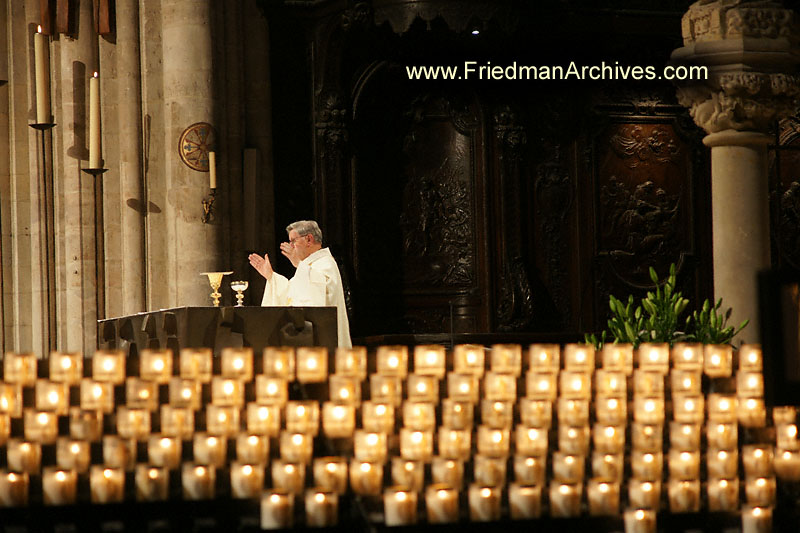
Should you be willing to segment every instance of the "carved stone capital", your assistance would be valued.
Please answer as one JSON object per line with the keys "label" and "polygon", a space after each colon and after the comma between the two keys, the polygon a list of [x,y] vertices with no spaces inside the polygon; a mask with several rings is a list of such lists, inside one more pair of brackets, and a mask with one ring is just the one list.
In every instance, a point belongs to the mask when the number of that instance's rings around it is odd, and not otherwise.
{"label": "carved stone capital", "polygon": [[800,91],[800,75],[794,74],[800,61],[800,28],[797,15],[790,9],[784,8],[781,2],[770,0],[700,0],[691,6],[682,21],[684,47],[673,51],[672,58],[677,65],[707,67],[707,78],[676,82],[678,101],[689,109],[694,122],[710,134],[728,129],[766,132],[771,123],[795,112]]}

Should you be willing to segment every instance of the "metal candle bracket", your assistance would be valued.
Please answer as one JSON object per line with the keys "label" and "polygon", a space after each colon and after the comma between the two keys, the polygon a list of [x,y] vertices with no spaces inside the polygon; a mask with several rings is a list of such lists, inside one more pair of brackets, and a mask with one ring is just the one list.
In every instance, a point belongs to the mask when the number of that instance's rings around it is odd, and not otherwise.
{"label": "metal candle bracket", "polygon": [[211,188],[208,196],[204,197],[202,201],[203,213],[202,218],[202,222],[206,224],[212,220],[214,216],[214,203],[216,195],[216,188]]}

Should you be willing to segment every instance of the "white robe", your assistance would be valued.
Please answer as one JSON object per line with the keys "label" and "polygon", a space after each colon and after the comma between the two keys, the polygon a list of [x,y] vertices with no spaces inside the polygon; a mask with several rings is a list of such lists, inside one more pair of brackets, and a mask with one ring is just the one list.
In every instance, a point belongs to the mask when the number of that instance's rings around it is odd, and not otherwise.
{"label": "white robe", "polygon": [[310,255],[299,263],[293,277],[289,279],[277,273],[273,273],[271,279],[267,281],[261,305],[266,306],[333,306],[337,307],[338,343],[340,347],[352,347],[341,277],[338,267],[328,248],[323,248]]}

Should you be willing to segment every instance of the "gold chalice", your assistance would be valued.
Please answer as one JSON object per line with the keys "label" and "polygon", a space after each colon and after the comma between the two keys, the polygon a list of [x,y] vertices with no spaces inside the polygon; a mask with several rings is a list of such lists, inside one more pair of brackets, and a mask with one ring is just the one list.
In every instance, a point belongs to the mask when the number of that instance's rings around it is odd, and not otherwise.
{"label": "gold chalice", "polygon": [[208,276],[209,283],[213,291],[210,295],[213,301],[214,307],[219,307],[219,302],[222,295],[219,291],[221,284],[223,276],[232,274],[232,271],[225,272],[205,272],[200,274]]}
{"label": "gold chalice", "polygon": [[236,291],[236,297],[237,301],[236,306],[241,308],[243,305],[244,291],[248,288],[249,284],[247,280],[241,280],[237,281],[232,281],[230,284],[232,290]]}

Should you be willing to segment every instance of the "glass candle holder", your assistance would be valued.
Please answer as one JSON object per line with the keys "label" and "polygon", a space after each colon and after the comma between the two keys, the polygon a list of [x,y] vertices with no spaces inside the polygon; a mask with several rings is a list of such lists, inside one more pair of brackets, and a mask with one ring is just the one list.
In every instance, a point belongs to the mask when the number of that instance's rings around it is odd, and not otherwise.
{"label": "glass candle holder", "polygon": [[166,349],[161,350],[147,349],[143,349],[140,353],[140,365],[139,374],[141,379],[155,382],[161,384],[167,384],[172,375],[173,355],[172,350]]}
{"label": "glass candle holder", "polygon": [[526,485],[541,485],[544,483],[547,463],[547,455],[537,456],[530,456],[514,455],[513,462],[514,475],[516,482]]}
{"label": "glass candle holder", "polygon": [[557,372],[560,368],[560,346],[557,344],[533,344],[529,346],[528,357],[528,366],[531,371],[536,370],[540,370],[552,372]]}
{"label": "glass candle holder", "polygon": [[702,383],[702,376],[700,371],[680,370],[675,369],[670,374],[670,382],[672,394],[675,395],[679,394],[684,395],[702,395],[701,387]]}
{"label": "glass candle holder", "polygon": [[376,356],[377,374],[402,378],[408,377],[408,349],[404,346],[379,346],[376,352]]}
{"label": "glass candle holder", "polygon": [[453,372],[460,374],[471,374],[480,378],[484,375],[485,364],[484,347],[480,345],[467,344],[453,346]]}
{"label": "glass candle holder", "polygon": [[561,451],[557,451],[552,454],[553,479],[558,482],[563,483],[573,483],[582,482],[584,478],[585,468],[584,456],[571,454]]}
{"label": "glass candle holder", "polygon": [[556,372],[537,370],[531,370],[526,373],[526,397],[533,399],[555,401],[557,397],[558,375]]}
{"label": "glass candle holder", "polygon": [[90,484],[91,503],[119,503],[123,501],[124,495],[125,472],[121,469],[117,468],[109,468],[102,466],[96,465],[91,467],[89,480]]}
{"label": "glass candle holder", "polygon": [[382,490],[383,470],[383,463],[377,463],[363,462],[353,458],[351,460],[349,469],[351,490],[356,494],[363,495],[380,495]]}
{"label": "glass candle holder", "polygon": [[755,344],[745,344],[740,347],[738,352],[739,360],[739,371],[756,372],[761,372],[763,369],[763,355],[761,345]]}
{"label": "glass candle holder", "polygon": [[322,412],[322,423],[324,435],[330,438],[345,438],[352,437],[355,430],[355,405],[346,403],[324,402]]}
{"label": "glass candle holder", "polygon": [[54,412],[40,411],[32,409],[24,409],[24,436],[26,440],[46,444],[54,443],[58,435],[58,417]]}
{"label": "glass candle holder", "polygon": [[735,423],[737,420],[737,405],[736,398],[733,394],[712,393],[707,396],[708,410],[708,419],[710,422],[723,423]]}
{"label": "glass candle holder", "polygon": [[601,353],[601,360],[603,369],[622,372],[627,376],[631,375],[633,368],[633,347],[631,344],[619,343],[606,343],[603,347]]}
{"label": "glass candle holder", "polygon": [[656,512],[652,510],[639,509],[627,510],[624,513],[624,527],[625,533],[656,533],[657,529],[656,522]]}
{"label": "glass candle holder", "polygon": [[670,444],[672,448],[682,451],[696,451],[700,450],[701,434],[701,424],[694,424],[678,422],[670,422]]}
{"label": "glass candle holder", "polygon": [[682,370],[698,372],[703,370],[704,351],[702,343],[676,343],[671,350],[671,356],[674,368],[678,370]]}
{"label": "glass candle holder", "polygon": [[776,477],[784,481],[800,481],[800,451],[794,450],[782,449],[778,448],[775,452],[774,461],[774,469]]}
{"label": "glass candle holder", "polygon": [[222,467],[226,464],[227,454],[227,439],[217,436],[204,433],[196,433],[193,439],[193,454],[195,463]]}
{"label": "glass candle holder", "polygon": [[360,378],[356,376],[352,376],[338,375],[334,374],[329,377],[329,396],[332,401],[351,403],[357,406],[361,401],[361,389]]}
{"label": "glass candle holder", "polygon": [[458,490],[446,484],[436,483],[427,486],[425,493],[427,519],[428,523],[433,524],[450,523],[457,522],[459,518],[459,511]]}
{"label": "glass candle holder", "polygon": [[35,401],[34,403],[35,409],[42,411],[50,411],[58,415],[67,415],[69,404],[69,393],[67,384],[42,379],[36,380],[35,391]]}
{"label": "glass candle holder", "polygon": [[305,433],[296,433],[289,431],[282,431],[280,435],[279,446],[281,458],[286,462],[295,463],[301,463],[305,464],[310,463],[313,453],[313,436]]}
{"label": "glass candle holder", "polygon": [[519,455],[530,456],[539,456],[547,454],[548,450],[548,430],[545,428],[530,427],[522,425],[518,425],[515,429],[515,453]]}
{"label": "glass candle holder", "polygon": [[757,478],[750,478],[745,480],[745,494],[748,504],[759,506],[773,506],[776,502],[776,481],[774,477],[761,477]]}
{"label": "glass candle holder", "polygon": [[606,453],[620,453],[624,452],[625,444],[625,426],[618,426],[595,423],[593,427],[593,444],[595,450]]}
{"label": "glass candle holder", "polygon": [[557,410],[557,417],[559,425],[582,426],[588,426],[589,422],[589,399],[578,399],[562,397],[558,399],[556,406]]}
{"label": "glass candle holder", "polygon": [[615,396],[598,395],[595,400],[595,412],[597,421],[604,424],[615,425],[627,424],[627,399],[625,395]]}
{"label": "glass candle holder", "polygon": [[267,376],[259,374],[255,379],[255,384],[256,402],[264,405],[268,404],[272,405],[285,406],[288,400],[288,383],[287,378],[271,376]]}
{"label": "glass candle holder", "polygon": [[605,516],[618,515],[620,507],[620,487],[618,483],[600,479],[590,479],[587,483],[587,497],[589,505],[589,514],[593,516]]}
{"label": "glass candle holder", "polygon": [[664,374],[658,372],[638,369],[633,372],[633,387],[635,396],[664,396]]}
{"label": "glass candle holder", "polygon": [[516,377],[520,377],[522,368],[522,351],[520,345],[510,344],[496,344],[491,346],[490,357],[490,371],[498,373],[505,373],[512,374]]}
{"label": "glass candle holder", "polygon": [[569,426],[559,425],[558,430],[558,445],[559,449],[567,453],[579,455],[586,455],[588,451],[590,439],[590,434],[588,426]]}
{"label": "glass candle holder", "polygon": [[72,470],[82,473],[88,471],[90,460],[90,450],[89,443],[85,441],[69,439],[70,438],[59,437],[56,444],[56,466],[61,469],[66,470]]}
{"label": "glass candle holder", "polygon": [[263,435],[240,433],[236,438],[236,457],[238,461],[245,464],[260,465],[264,465],[269,459],[269,438]]}
{"label": "glass candle holder", "polygon": [[451,429],[472,429],[474,414],[473,404],[469,402],[456,401],[449,399],[445,399],[441,401],[442,409],[442,426]]}
{"label": "glass candle holder", "polygon": [[798,444],[798,426],[794,423],[775,423],[776,441],[777,448],[788,449],[796,449],[800,448]]}
{"label": "glass candle holder", "polygon": [[231,494],[234,499],[247,499],[259,497],[264,487],[264,467],[240,462],[237,461],[230,464],[230,474]]}
{"label": "glass candle holder", "polygon": [[410,374],[407,378],[407,395],[409,400],[424,402],[438,402],[439,398],[439,384],[438,380],[435,376],[429,375]]}
{"label": "glass candle holder", "polygon": [[552,410],[553,412],[552,402],[545,400],[538,400],[527,398],[521,398],[518,400],[520,420],[523,425],[547,428],[552,426]]}
{"label": "glass candle holder", "polygon": [[759,371],[740,371],[736,375],[736,391],[738,396],[743,397],[763,397],[764,393],[764,389],[763,374]]}
{"label": "glass candle holder", "polygon": [[726,479],[738,478],[738,450],[721,450],[709,448],[706,453],[706,465],[709,478]]}
{"label": "glass candle holder", "polygon": [[473,482],[469,487],[468,492],[468,502],[471,521],[485,522],[499,520],[501,515],[501,505],[502,491],[500,487],[492,486],[483,486]]}
{"label": "glass candle holder", "polygon": [[670,478],[682,480],[699,479],[700,475],[700,451],[683,451],[672,448],[669,452],[668,462]]}
{"label": "glass candle holder", "polygon": [[402,398],[402,378],[395,376],[391,376],[376,374],[370,374],[370,400],[377,403],[388,403],[398,407],[401,404]]}
{"label": "glass candle holder", "polygon": [[710,511],[715,512],[725,511],[727,512],[736,511],[739,507],[739,482],[738,478],[726,479],[721,479],[713,478],[708,481],[707,485],[708,507]]}
{"label": "glass candle holder", "polygon": [[29,442],[19,439],[13,438],[8,440],[6,447],[6,453],[8,469],[14,472],[21,473],[38,474],[41,466],[41,457],[42,453],[41,446],[38,442]]}
{"label": "glass candle holder", "polygon": [[384,514],[386,526],[399,526],[415,524],[417,521],[417,493],[410,490],[406,487],[390,487],[384,490]]}
{"label": "glass candle holder", "polygon": [[484,424],[491,427],[502,428],[511,428],[514,418],[514,403],[510,401],[501,401],[481,400],[481,419]]}
{"label": "glass candle holder", "polygon": [[218,376],[212,378],[211,392],[212,404],[219,406],[232,407],[242,407],[244,404],[244,388],[243,384],[240,380]]}
{"label": "glass candle holder", "polygon": [[479,386],[478,377],[472,374],[462,374],[448,373],[447,378],[447,392],[448,398],[454,401],[467,402],[475,404],[479,401]]}
{"label": "glass candle holder", "polygon": [[473,477],[475,482],[479,484],[493,486],[502,486],[506,484],[507,474],[507,456],[495,456],[497,457],[487,456],[479,453],[474,456],[473,465]]}
{"label": "glass candle holder", "polygon": [[366,379],[367,375],[367,351],[366,347],[353,347],[349,348],[343,347],[338,347],[335,352],[334,363],[335,373],[339,375],[355,377],[362,381]]}
{"label": "glass candle holder", "polygon": [[493,401],[516,401],[517,397],[516,388],[517,382],[516,377],[512,374],[504,374],[493,372],[487,372],[483,378],[484,398]]}
{"label": "glass candle holder", "polygon": [[151,414],[149,410],[137,408],[119,407],[117,410],[117,432],[123,439],[145,440],[151,432]]}
{"label": "glass candle holder", "polygon": [[25,473],[10,472],[6,470],[0,470],[0,507],[8,508],[9,507],[22,507],[28,505],[30,480],[29,475]]}
{"label": "glass candle holder", "polygon": [[133,469],[136,461],[137,453],[137,441],[127,439],[114,435],[104,435],[102,439],[102,448],[103,464],[108,467],[129,470]]}
{"label": "glass candle holder", "polygon": [[478,453],[489,456],[497,457],[498,456],[505,456],[509,454],[510,442],[510,431],[506,429],[491,428],[485,425],[480,425],[477,429],[477,447]]}
{"label": "glass candle holder", "polygon": [[294,523],[294,494],[284,490],[278,489],[272,489],[263,493],[260,502],[260,527],[263,529],[284,529],[292,527]]}
{"label": "glass candle holder", "polygon": [[762,427],[766,426],[766,409],[763,397],[739,397],[737,403],[737,415],[739,424],[745,427]]}
{"label": "glass candle holder", "polygon": [[639,367],[642,371],[653,371],[665,375],[669,373],[670,353],[669,343],[642,343],[637,350]]}
{"label": "glass candle holder", "polygon": [[315,436],[318,434],[319,424],[319,403],[316,401],[288,401],[286,407],[286,430],[290,432],[301,433],[306,433]]}
{"label": "glass candle holder", "polygon": [[471,431],[467,429],[461,430],[441,427],[438,432],[438,450],[440,455],[449,458],[464,460],[468,460],[471,454]]}
{"label": "glass candle holder", "polygon": [[588,344],[567,344],[564,348],[564,366],[565,370],[592,373],[595,369],[595,351],[593,346]]}
{"label": "glass candle holder", "polygon": [[155,382],[134,377],[130,377],[125,379],[125,406],[134,409],[145,409],[149,411],[155,410],[158,404],[158,388]]}
{"label": "glass candle holder", "polygon": [[631,426],[631,437],[634,450],[643,451],[660,451],[663,447],[663,427],[659,424],[652,424],[634,421]]}
{"label": "glass candle holder", "polygon": [[595,389],[598,396],[620,396],[625,397],[627,393],[627,382],[625,373],[621,371],[602,369],[595,371]]}
{"label": "glass candle holder", "polygon": [[391,461],[391,472],[392,484],[405,487],[409,490],[416,492],[420,492],[423,488],[424,484],[425,465],[420,461],[409,460],[398,457],[393,457]]}
{"label": "glass candle holder", "polygon": [[732,449],[737,447],[738,439],[738,429],[737,424],[716,422],[717,423],[708,423],[706,427],[706,439],[709,447],[723,449]]}
{"label": "glass candle holder", "polygon": [[634,420],[645,424],[654,425],[663,425],[665,416],[664,400],[663,396],[650,396],[634,395]]}
{"label": "glass candle holder", "polygon": [[433,454],[433,431],[427,431],[413,430],[405,427],[400,429],[400,454],[403,458],[422,461],[429,462]]}
{"label": "glass candle holder", "polygon": [[658,511],[660,507],[661,491],[661,481],[657,479],[655,480],[639,479],[634,477],[628,480],[628,495],[629,505],[635,508],[644,509],[650,509],[654,511]]}
{"label": "glass candle holder", "polygon": [[292,494],[298,495],[303,493],[305,489],[305,482],[306,468],[305,464],[288,462],[281,459],[273,459],[270,464],[273,488],[277,489],[284,490]]}
{"label": "glass candle holder", "polygon": [[307,527],[331,527],[337,525],[338,521],[338,493],[327,491],[319,487],[315,487],[307,490],[305,496],[305,523]]}
{"label": "glass candle holder", "polygon": [[362,426],[365,430],[385,433],[390,434],[394,433],[395,423],[395,409],[393,403],[384,403],[372,401],[366,401],[361,404],[362,420]]}
{"label": "glass candle holder", "polygon": [[144,464],[137,464],[135,472],[135,485],[136,501],[143,502],[166,501],[169,495],[169,473],[167,469],[152,466]]}
{"label": "glass candle holder", "polygon": [[253,378],[253,364],[254,356],[252,348],[248,347],[235,348],[233,347],[227,347],[222,349],[221,356],[221,377],[245,381],[251,381]]}
{"label": "glass candle holder", "polygon": [[182,348],[179,353],[179,374],[181,378],[194,380],[203,383],[207,383],[211,381],[213,362],[213,353],[211,348]]}
{"label": "glass candle holder", "polygon": [[431,467],[431,472],[433,483],[438,484],[445,484],[458,490],[463,486],[464,463],[456,459],[444,457],[440,455],[432,458]]}
{"label": "glass candle holder", "polygon": [[354,449],[354,457],[360,461],[382,463],[386,462],[388,453],[387,442],[387,437],[385,433],[370,432],[363,430],[356,430],[353,437]]}
{"label": "glass candle holder", "polygon": [[772,508],[766,507],[748,505],[742,508],[741,514],[742,520],[742,533],[769,533],[773,531],[772,520]]}
{"label": "glass candle holder", "polygon": [[186,379],[179,377],[174,377],[170,380],[168,389],[169,405],[178,408],[187,408],[195,411],[200,409],[201,401],[201,389],[199,381],[191,379]]}
{"label": "glass candle holder", "polygon": [[705,374],[712,378],[730,377],[732,373],[732,346],[726,345],[704,345],[704,369]]}
{"label": "glass candle holder", "polygon": [[181,461],[182,441],[174,437],[151,435],[148,440],[148,459],[150,464],[154,466],[165,467],[169,469],[176,469],[179,465]]}
{"label": "glass candle holder", "polygon": [[5,383],[0,382],[0,414],[5,414],[17,418],[21,417],[23,404],[22,399],[22,386],[17,384]]}
{"label": "glass candle holder", "polygon": [[434,429],[436,425],[436,419],[435,404],[431,402],[407,400],[403,402],[403,424],[406,428],[425,431]]}
{"label": "glass candle holder", "polygon": [[668,484],[668,498],[670,511],[674,513],[695,513],[699,511],[700,507],[700,483],[699,479],[687,480],[671,479]]}
{"label": "glass candle holder", "polygon": [[771,445],[758,444],[756,445],[746,445],[742,447],[742,459],[745,476],[749,478],[754,477],[768,477],[773,475],[774,452]]}
{"label": "glass candle holder", "polygon": [[246,426],[249,433],[264,435],[270,437],[277,437],[280,431],[281,423],[281,408],[277,405],[263,405],[255,403],[248,403],[246,409]]}
{"label": "glass candle holder", "polygon": [[326,347],[298,347],[296,350],[296,378],[299,383],[323,383],[328,381],[328,352]]}
{"label": "glass candle holder", "polygon": [[657,480],[661,478],[663,469],[663,453],[660,451],[634,451],[631,454],[631,466],[633,477],[642,480]]}
{"label": "glass candle holder", "polygon": [[160,409],[160,415],[161,431],[164,436],[176,437],[185,440],[191,440],[193,434],[195,429],[194,418],[194,412],[191,408],[185,407],[174,407],[170,405],[162,405]]}
{"label": "glass candle holder", "polygon": [[596,478],[621,482],[624,471],[624,467],[623,454],[611,454],[595,451],[592,452],[591,460],[592,476]]}
{"label": "glass candle holder", "polygon": [[561,483],[556,481],[552,481],[549,486],[550,508],[550,516],[559,518],[570,517],[575,517],[580,515],[580,509],[582,490],[582,484],[578,483]]}
{"label": "glass candle holder", "polygon": [[446,356],[445,347],[441,345],[419,345],[414,348],[414,373],[421,375],[431,376],[437,379],[443,379],[446,371]]}
{"label": "glass candle holder", "polygon": [[215,498],[216,470],[213,466],[183,463],[181,472],[181,476],[183,499],[188,500],[206,500]]}
{"label": "glass candle holder", "polygon": [[70,505],[76,503],[77,491],[77,481],[78,477],[76,471],[67,471],[52,467],[46,467],[42,473],[42,478],[43,500],[45,505]]}
{"label": "glass candle holder", "polygon": [[37,378],[37,359],[35,354],[31,353],[23,353],[7,352],[4,357],[3,364],[4,369],[3,380],[6,384],[12,384],[24,386],[33,386]]}
{"label": "glass candle holder", "polygon": [[559,383],[560,397],[564,398],[581,399],[591,399],[591,382],[589,373],[581,371],[575,371],[565,370],[559,373]]}
{"label": "glass candle holder", "polygon": [[348,466],[345,458],[341,457],[318,457],[313,459],[313,474],[314,484],[321,489],[339,494],[343,494],[347,491],[348,483]]}
{"label": "glass candle holder", "polygon": [[508,495],[510,516],[512,520],[516,520],[535,519],[541,517],[542,507],[542,486],[522,485],[518,483],[510,483]]}
{"label": "glass candle holder", "polygon": [[263,372],[265,376],[282,378],[288,381],[294,381],[296,373],[296,358],[295,349],[291,347],[265,347],[263,351]]}
{"label": "glass candle holder", "polygon": [[60,352],[55,351],[50,353],[49,360],[50,380],[56,382],[63,383],[69,385],[78,385],[81,381],[83,377],[83,357],[81,353],[76,352],[72,353]]}

